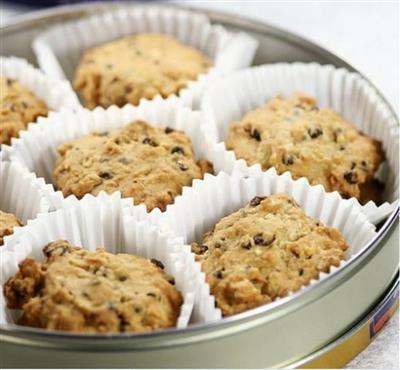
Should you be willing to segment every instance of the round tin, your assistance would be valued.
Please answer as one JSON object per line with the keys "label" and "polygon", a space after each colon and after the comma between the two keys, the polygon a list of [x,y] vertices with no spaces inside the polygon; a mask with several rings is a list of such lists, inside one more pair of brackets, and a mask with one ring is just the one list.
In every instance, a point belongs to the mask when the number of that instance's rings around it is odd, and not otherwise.
{"label": "round tin", "polygon": [[[334,272],[325,280],[279,301],[207,325],[193,325],[184,330],[174,329],[145,334],[78,335],[69,333],[51,332],[9,325],[0,327],[1,355],[3,367],[119,367],[142,368],[239,367],[331,367],[342,366],[366,346],[394,310],[398,299],[398,271],[399,207],[381,225],[377,235],[356,258],[344,268]],[[338,57],[319,46],[297,36],[259,22],[212,11],[206,11],[212,22],[219,23],[230,29],[248,32],[261,43],[255,59],[255,64],[295,61],[314,62],[333,65],[355,71],[353,67]],[[68,6],[31,13],[5,25],[1,30],[1,54],[23,57],[34,63],[35,59],[31,50],[31,42],[35,35],[50,25],[108,9],[135,5],[124,2],[96,3]],[[348,342],[357,335],[362,339]],[[366,324],[369,330],[365,335]]]}

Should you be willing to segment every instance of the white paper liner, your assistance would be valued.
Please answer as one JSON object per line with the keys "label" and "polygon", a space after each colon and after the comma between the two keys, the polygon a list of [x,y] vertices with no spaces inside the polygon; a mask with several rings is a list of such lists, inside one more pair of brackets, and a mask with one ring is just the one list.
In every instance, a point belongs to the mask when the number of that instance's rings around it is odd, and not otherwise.
{"label": "white paper liner", "polygon": [[[38,178],[32,173],[25,171],[15,164],[0,161],[0,210],[4,212],[15,214],[25,225],[30,220],[34,219],[41,213],[47,213],[50,209],[49,203],[43,194],[41,189],[44,184],[43,180]],[[3,241],[14,238],[22,228],[16,227],[13,234],[5,237]]]}
{"label": "white paper liner", "polygon": [[[279,63],[250,68],[235,73],[216,83],[207,90],[202,101],[202,107],[215,121],[217,126],[216,141],[222,141],[226,137],[230,123],[236,120],[240,120],[246,113],[262,105],[269,99],[278,95],[286,96],[296,92],[303,92],[316,98],[319,106],[332,108],[350,122],[354,124],[357,129],[381,141],[387,158],[385,165],[380,170],[379,178],[385,183],[385,191],[383,195],[386,202],[379,206],[371,201],[361,207],[370,220],[375,224],[383,220],[396,206],[398,197],[399,179],[399,125],[389,108],[372,86],[357,73],[351,73],[342,68],[338,69],[330,65],[323,66],[316,63]],[[236,158],[232,152],[231,161],[224,163],[228,172]],[[240,168],[245,175],[250,169],[243,160]],[[261,171],[261,167],[255,164],[253,172]],[[219,143],[219,147],[221,151],[225,148],[224,143]]]}
{"label": "white paper liner", "polygon": [[189,83],[187,88],[181,90],[179,94],[180,100],[186,105],[195,108],[199,104],[202,93],[206,85],[220,76],[251,64],[258,44],[256,40],[244,33],[238,33],[234,34],[226,31],[223,27],[211,25],[207,17],[201,14],[184,10],[159,6],[126,6],[116,11],[108,11],[78,20],[57,25],[38,35],[33,42],[33,48],[42,69],[51,76],[59,78],[67,78],[72,82],[75,69],[84,50],[130,34],[154,32],[166,34],[178,39],[183,43],[194,47],[202,51],[212,59],[214,66],[208,73],[200,75],[198,79]]}
{"label": "white paper liner", "polygon": [[[49,242],[60,239],[67,240],[73,244],[93,251],[97,246],[102,246],[112,253],[125,253],[138,255],[147,258],[155,258],[164,264],[166,272],[174,276],[176,286],[183,296],[183,303],[177,323],[177,328],[183,328],[187,326],[192,315],[196,292],[199,288],[194,271],[196,270],[195,263],[190,254],[177,248],[176,239],[169,233],[161,231],[146,221],[146,213],[144,207],[135,207],[137,212],[132,216],[132,209],[128,218],[123,222],[123,209],[131,204],[132,200],[128,198],[121,199],[119,192],[110,196],[102,192],[97,198],[87,194],[80,202],[75,202],[57,211],[47,214],[42,214],[36,219],[21,229],[17,242],[11,245],[6,243],[0,250],[1,285],[5,284],[8,278],[18,271],[18,263],[30,255],[39,261],[43,260],[42,248]],[[6,308],[3,294],[1,294],[0,303],[0,324],[11,323],[14,313]]]}
{"label": "white paper liner", "polygon": [[[338,268],[342,268],[376,236],[375,226],[370,223],[354,199],[345,200],[340,197],[338,193],[326,193],[321,185],[310,186],[304,178],[293,181],[287,173],[279,176],[273,168],[267,171],[245,178],[241,176],[229,175],[223,172],[216,176],[207,175],[203,181],[195,180],[192,187],[185,187],[182,195],[176,198],[174,204],[167,206],[167,211],[159,216],[157,222],[162,230],[167,230],[182,238],[183,243],[201,242],[203,235],[224,217],[247,205],[251,199],[257,196],[267,196],[278,193],[286,193],[292,196],[299,204],[306,214],[320,220],[323,224],[339,229],[347,240],[349,247],[346,252],[345,260],[337,267],[331,267],[330,273]],[[203,312],[209,312],[213,314],[213,319],[217,318],[214,307],[214,296],[203,293],[201,305]],[[321,272],[318,279],[312,280],[308,285],[317,283],[330,274]],[[205,280],[204,273],[201,278]]]}
{"label": "white paper liner", "polygon": [[[154,127],[164,127],[168,126],[175,129],[184,131],[191,139],[196,159],[206,159],[213,163],[215,174],[231,159],[231,154],[224,151],[209,142],[214,132],[213,122],[209,121],[204,113],[200,111],[193,111],[188,108],[158,98],[151,101],[145,101],[137,107],[130,105],[119,108],[113,106],[107,109],[97,108],[92,111],[82,109],[78,112],[67,111],[56,113],[50,113],[47,118],[40,118],[37,124],[29,126],[27,131],[21,133],[20,138],[14,140],[11,148],[8,154],[11,161],[32,172],[44,180],[47,185],[43,187],[43,191],[53,207],[57,209],[63,207],[64,197],[60,191],[56,192],[51,184],[53,184],[53,167],[58,156],[57,147],[66,141],[77,138],[92,132],[100,132],[121,127],[137,119],[145,120]],[[156,208],[153,212],[161,212]]]}

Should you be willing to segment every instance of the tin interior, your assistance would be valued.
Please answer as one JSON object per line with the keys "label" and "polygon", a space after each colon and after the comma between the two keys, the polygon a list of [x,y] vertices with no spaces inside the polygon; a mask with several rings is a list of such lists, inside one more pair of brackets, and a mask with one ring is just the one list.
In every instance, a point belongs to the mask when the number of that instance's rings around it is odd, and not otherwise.
{"label": "tin interior", "polygon": [[[202,342],[246,331],[285,316],[320,299],[326,292],[336,289],[351,278],[386,247],[385,241],[392,239],[400,213],[397,207],[380,227],[378,234],[366,247],[342,269],[335,272],[321,282],[283,299],[213,323],[192,325],[186,329],[170,329],[152,333],[130,333],[101,335],[77,334],[42,330],[11,325],[0,327],[0,333],[5,340],[12,342],[18,337],[18,343],[37,346],[76,349],[82,348],[99,350],[103,349],[124,351],[133,349],[138,350],[154,349]],[[213,11],[196,10],[193,11],[206,13],[213,23],[219,23],[232,30],[241,30],[249,33],[259,41],[260,45],[254,61],[254,65],[267,63],[301,61],[306,62],[314,61],[323,64],[332,64],[338,67],[344,67],[351,71],[357,71],[351,65],[323,48],[302,38],[277,28],[252,20]],[[100,3],[82,4],[35,12],[21,17],[5,25],[1,31],[0,51],[2,55],[14,55],[28,59],[31,63],[37,64],[30,46],[32,39],[42,30],[56,23],[119,7],[130,6],[125,3],[114,2],[109,4]],[[388,267],[385,278],[389,282],[395,277],[397,268]],[[394,118],[396,114],[382,95],[378,92],[382,99],[388,105]]]}

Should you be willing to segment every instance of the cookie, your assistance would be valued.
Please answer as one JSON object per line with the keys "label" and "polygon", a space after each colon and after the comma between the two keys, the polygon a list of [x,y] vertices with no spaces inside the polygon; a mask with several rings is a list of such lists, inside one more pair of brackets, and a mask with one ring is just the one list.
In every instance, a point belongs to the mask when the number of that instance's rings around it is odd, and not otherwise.
{"label": "cookie", "polygon": [[122,106],[127,103],[138,104],[141,98],[151,99],[159,94],[165,98],[171,95],[178,94],[181,89],[186,87],[189,81],[196,80],[199,75],[208,71],[211,66],[211,62],[208,57],[198,50],[182,44],[178,41],[168,36],[160,34],[138,34],[118,39],[103,45],[87,50],[82,56],[75,73],[74,87],[79,94],[85,106],[89,108],[93,108],[99,105],[105,107],[112,105]]}
{"label": "cookie", "polygon": [[240,121],[231,123],[226,141],[226,148],[234,151],[237,158],[246,160],[249,165],[260,163],[264,171],[274,166],[279,174],[289,170],[294,180],[305,176],[312,185],[322,184],[327,192],[337,191],[345,198],[355,197],[361,201],[368,201],[363,193],[364,185],[368,183],[372,185],[379,183],[372,181],[379,166],[384,160],[384,154],[379,142],[359,132],[330,108],[318,109],[315,99],[302,95],[295,94],[285,99],[279,96],[270,100],[263,106],[246,114]]}
{"label": "cookie", "polygon": [[8,78],[1,76],[0,79],[0,144],[11,144],[11,138],[19,137],[19,132],[27,128],[28,123],[35,122],[39,116],[46,116],[48,113],[48,108],[44,102],[38,98],[29,90],[14,79]]}
{"label": "cookie", "polygon": [[279,297],[283,297],[297,290],[319,276],[320,272],[328,272],[331,266],[338,266],[345,257],[345,251],[348,247],[345,239],[338,230],[323,225],[319,221],[308,216],[291,197],[285,194],[278,194],[267,197],[254,197],[247,206],[221,219],[215,226],[213,230],[205,234],[201,243],[192,245],[192,251],[196,253],[216,301],[217,305],[226,317],[273,301]]}
{"label": "cookie", "polygon": [[11,213],[7,213],[0,210],[0,245],[1,247],[4,243],[4,237],[8,235],[12,235],[14,227],[23,226],[22,222],[13,214]]}
{"label": "cookie", "polygon": [[203,177],[204,172],[212,172],[211,164],[203,160],[196,163],[190,139],[185,133],[168,128],[155,128],[142,121],[134,121],[121,129],[100,133],[93,133],[61,145],[59,149],[60,156],[55,165],[54,172],[54,178],[57,188],[61,190],[66,197],[72,194],[80,198],[89,193],[96,195],[102,190],[108,193],[120,191],[123,197],[134,197],[135,204],[145,203],[149,212],[157,207],[164,211],[167,205],[173,202],[174,198],[181,193],[182,187],[191,185],[193,179],[199,179]]}
{"label": "cookie", "polygon": [[175,327],[183,300],[181,294],[174,286],[174,279],[163,271],[164,265],[158,260],[149,260],[134,255],[109,253],[102,249],[91,251],[72,246],[69,242],[60,240],[48,244],[43,250],[46,259],[42,264],[29,257],[20,263],[18,272],[5,283],[4,292],[8,309],[22,309],[23,313],[18,324],[47,329],[92,333],[125,332],[147,332],[163,328]]}

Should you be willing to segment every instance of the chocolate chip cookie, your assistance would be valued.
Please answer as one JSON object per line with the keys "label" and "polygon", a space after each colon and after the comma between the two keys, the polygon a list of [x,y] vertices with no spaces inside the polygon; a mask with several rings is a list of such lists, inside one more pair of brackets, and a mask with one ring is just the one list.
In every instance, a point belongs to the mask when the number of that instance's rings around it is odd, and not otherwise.
{"label": "chocolate chip cookie", "polygon": [[173,202],[174,198],[181,193],[182,187],[191,185],[193,179],[202,178],[205,172],[212,172],[212,165],[205,160],[195,161],[190,138],[185,133],[168,128],[155,128],[142,121],[134,121],[121,129],[108,132],[94,133],[63,144],[59,149],[60,156],[55,165],[54,172],[55,183],[65,196],[73,194],[79,198],[88,193],[96,195],[102,190],[108,193],[120,191],[123,197],[134,197],[135,204],[145,203],[149,212],[157,207],[164,211],[167,205]]}
{"label": "chocolate chip cookie", "polygon": [[11,213],[7,213],[0,210],[0,245],[1,247],[4,243],[4,237],[8,235],[12,235],[14,227],[22,226],[23,224],[22,223],[15,215]]}
{"label": "chocolate chip cookie", "polygon": [[75,73],[74,86],[79,93],[86,107],[93,108],[99,105],[105,107],[115,104],[121,106],[130,103],[137,105],[141,98],[151,99],[159,94],[165,98],[174,94],[178,94],[181,89],[186,87],[189,81],[197,79],[198,75],[206,72],[211,66],[210,59],[198,50],[182,44],[169,36],[160,34],[138,34],[119,39],[86,51],[82,56]]}
{"label": "chocolate chip cookie", "polygon": [[19,271],[5,283],[4,292],[8,308],[24,311],[18,324],[41,328],[66,331],[96,333],[121,332],[146,332],[175,326],[183,300],[181,294],[174,286],[174,279],[163,271],[164,265],[159,261],[146,259],[133,255],[108,253],[103,248],[92,251],[72,246],[69,242],[60,240],[50,243],[43,250],[46,259],[42,264],[29,257],[20,263]]}
{"label": "chocolate chip cookie", "polygon": [[278,194],[267,197],[254,197],[247,206],[221,219],[215,226],[213,230],[205,234],[200,244],[192,243],[192,251],[196,253],[216,301],[217,305],[225,316],[236,314],[275,300],[297,290],[319,276],[320,272],[328,272],[331,266],[338,266],[345,257],[345,251],[348,247],[345,239],[337,229],[325,226],[317,220],[307,216],[295,201],[287,194]]}
{"label": "chocolate chip cookie", "polygon": [[46,116],[48,113],[48,108],[44,102],[38,98],[29,90],[14,79],[0,76],[0,144],[11,144],[11,138],[18,137],[19,132],[27,128],[28,123],[35,122],[39,116]]}
{"label": "chocolate chip cookie", "polygon": [[274,166],[279,174],[289,170],[294,179],[306,177],[312,185],[322,184],[326,191],[338,191],[344,198],[355,197],[364,203],[371,199],[379,204],[381,191],[371,191],[371,187],[379,190],[382,186],[374,178],[375,173],[384,159],[384,154],[379,142],[359,132],[349,123],[331,109],[318,109],[315,99],[303,95],[295,94],[285,99],[279,96],[270,100],[263,106],[246,114],[240,121],[231,123],[226,141],[226,147],[235,152],[237,158],[245,159],[248,165],[260,163],[264,171]]}

